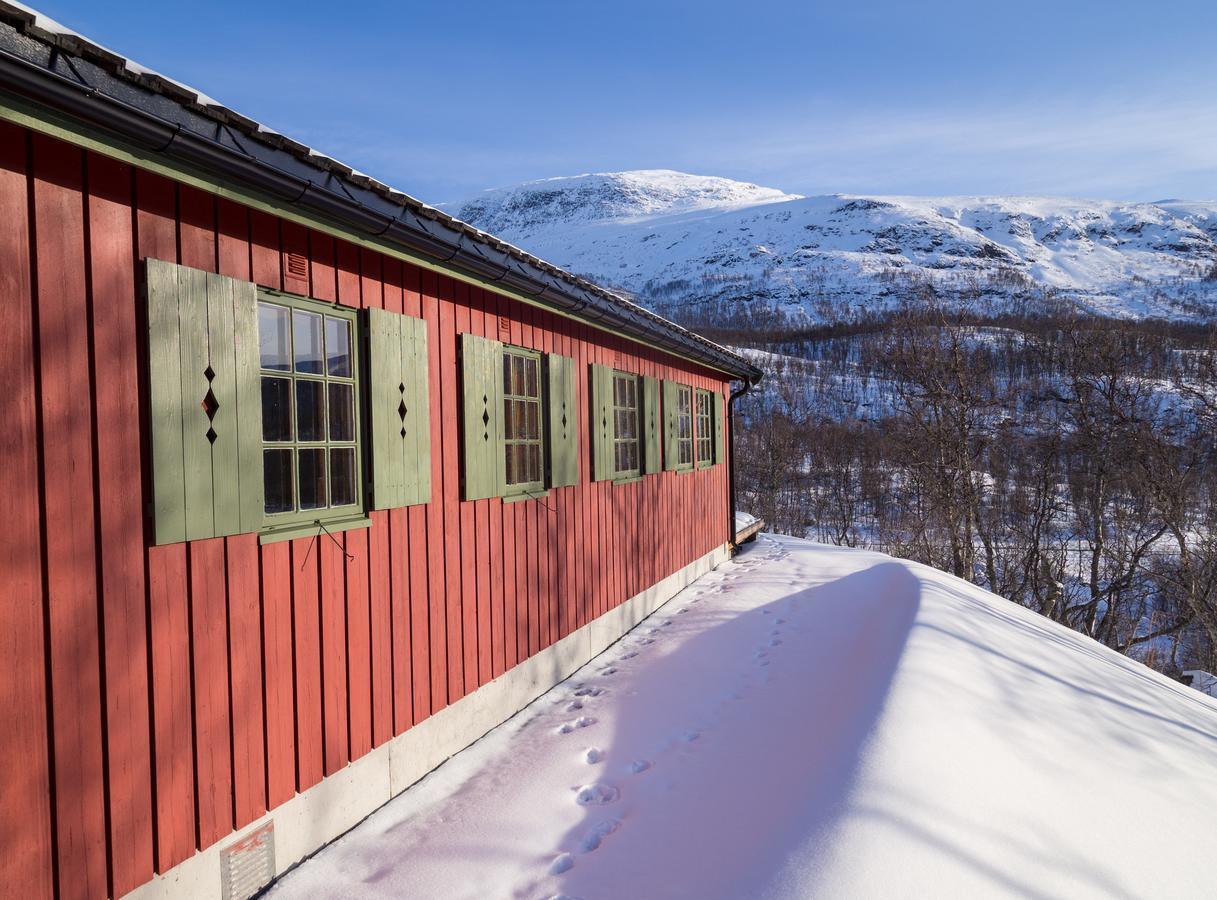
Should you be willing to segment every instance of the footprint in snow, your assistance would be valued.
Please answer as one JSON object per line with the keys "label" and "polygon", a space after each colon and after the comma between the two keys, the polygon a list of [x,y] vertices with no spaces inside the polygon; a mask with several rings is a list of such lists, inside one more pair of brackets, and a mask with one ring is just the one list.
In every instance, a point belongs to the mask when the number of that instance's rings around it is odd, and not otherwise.
{"label": "footprint in snow", "polygon": [[574,857],[569,853],[561,853],[554,859],[549,868],[549,874],[554,875],[562,874],[570,870],[574,864]]}
{"label": "footprint in snow", "polygon": [[696,741],[700,736],[700,732],[695,730],[686,730],[681,736],[681,738],[684,742],[689,743]]}
{"label": "footprint in snow", "polygon": [[596,719],[592,717],[582,716],[572,722],[563,723],[557,730],[558,734],[568,734],[578,729],[587,727],[595,723]]}
{"label": "footprint in snow", "polygon": [[596,697],[600,696],[606,692],[606,689],[599,687],[582,687],[575,691],[575,697]]}
{"label": "footprint in snow", "polygon": [[781,639],[775,637],[769,641],[769,647],[775,647],[781,645],[782,643]]}
{"label": "footprint in snow", "polygon": [[642,638],[639,643],[645,645],[649,645],[654,643],[654,639],[650,638]]}
{"label": "footprint in snow", "polygon": [[577,803],[582,806],[595,805],[602,805],[614,802],[619,796],[619,790],[610,785],[597,782],[578,788],[575,797]]}
{"label": "footprint in snow", "polygon": [[586,764],[596,764],[601,762],[604,758],[604,753],[600,749],[592,747],[585,751],[584,757]]}
{"label": "footprint in snow", "polygon": [[618,671],[615,667],[610,666],[600,671],[600,674],[606,676],[610,676],[614,674]]}
{"label": "footprint in snow", "polygon": [[574,712],[583,708],[582,700],[576,699],[568,703],[564,710],[567,712]]}
{"label": "footprint in snow", "polygon": [[585,853],[589,853],[598,849],[603,839],[617,830],[620,823],[613,818],[600,823],[585,835],[580,844],[580,849]]}
{"label": "footprint in snow", "polygon": [[622,654],[621,659],[624,660],[630,659],[635,657],[638,655],[637,651],[630,651]]}
{"label": "footprint in snow", "polygon": [[627,769],[631,774],[639,774],[646,771],[651,767],[651,763],[647,760],[643,759],[639,759],[633,761],[628,764]]}

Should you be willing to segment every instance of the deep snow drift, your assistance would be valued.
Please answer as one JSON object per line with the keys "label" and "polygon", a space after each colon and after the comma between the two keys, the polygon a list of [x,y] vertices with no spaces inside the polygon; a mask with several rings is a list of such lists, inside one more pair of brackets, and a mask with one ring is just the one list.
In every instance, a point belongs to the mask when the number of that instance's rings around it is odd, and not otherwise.
{"label": "deep snow drift", "polygon": [[1006,601],[931,569],[872,553],[827,547],[794,539],[762,537],[752,549],[699,581],[599,658],[283,879],[272,896],[653,898],[658,897],[1211,897],[1217,824],[1217,702]]}

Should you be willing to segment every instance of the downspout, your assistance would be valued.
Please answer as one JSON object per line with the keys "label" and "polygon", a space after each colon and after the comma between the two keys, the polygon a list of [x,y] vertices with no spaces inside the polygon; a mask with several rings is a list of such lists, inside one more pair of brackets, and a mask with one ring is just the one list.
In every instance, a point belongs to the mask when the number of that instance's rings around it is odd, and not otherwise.
{"label": "downspout", "polygon": [[734,430],[735,415],[734,410],[734,402],[746,394],[761,381],[763,375],[759,372],[755,377],[744,379],[742,387],[730,394],[727,403],[728,454],[729,532],[730,553],[733,557],[740,550],[736,540],[737,533],[736,522],[736,492]]}

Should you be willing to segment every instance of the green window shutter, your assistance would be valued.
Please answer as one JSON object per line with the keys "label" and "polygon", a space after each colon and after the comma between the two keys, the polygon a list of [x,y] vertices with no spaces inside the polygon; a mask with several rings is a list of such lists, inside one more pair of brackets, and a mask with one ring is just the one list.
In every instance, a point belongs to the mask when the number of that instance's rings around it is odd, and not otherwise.
{"label": "green window shutter", "polygon": [[593,481],[608,480],[614,478],[613,451],[613,420],[612,399],[613,393],[612,368],[594,363],[591,367],[592,387],[592,404],[591,417],[593,441]]}
{"label": "green window shutter", "polygon": [[678,394],[679,386],[675,381],[663,380],[663,426],[664,430],[663,443],[664,469],[668,471],[676,470],[678,460],[677,427]]}
{"label": "green window shutter", "polygon": [[257,531],[263,512],[263,480],[261,458],[261,399],[259,375],[256,285],[154,259],[146,260],[148,319],[154,541],[163,544]]}
{"label": "green window shutter", "polygon": [[643,473],[648,474],[659,472],[661,463],[660,454],[661,410],[659,404],[659,382],[655,377],[643,376],[642,382],[643,392],[642,418],[643,450]]}
{"label": "green window shutter", "polygon": [[464,500],[474,500],[503,495],[505,479],[502,426],[502,343],[464,332],[461,336],[461,366],[463,410],[463,460]]}
{"label": "green window shutter", "polygon": [[553,353],[546,355],[548,402],[548,426],[550,450],[550,483],[553,488],[578,484],[579,474],[577,385],[575,379],[574,359]]}
{"label": "green window shutter", "polygon": [[372,509],[388,509],[429,502],[430,498],[430,436],[427,343],[426,325],[423,320],[371,307],[368,311],[372,480]]}
{"label": "green window shutter", "polygon": [[716,390],[713,394],[713,401],[714,453],[714,464],[725,462],[724,433],[725,422],[724,413],[725,405],[722,393]]}

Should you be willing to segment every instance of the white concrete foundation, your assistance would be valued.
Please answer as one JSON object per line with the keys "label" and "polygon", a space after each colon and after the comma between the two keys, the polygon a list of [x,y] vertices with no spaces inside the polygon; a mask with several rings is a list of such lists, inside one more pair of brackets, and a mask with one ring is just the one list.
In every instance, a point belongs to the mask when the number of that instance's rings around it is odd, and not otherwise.
{"label": "white concrete foundation", "polygon": [[125,896],[139,900],[167,898],[198,898],[216,900],[221,897],[221,855],[226,848],[271,821],[274,826],[275,871],[279,874],[351,828],[448,759],[527,706],[540,695],[569,676],[616,641],[702,575],[729,559],[729,547],[725,544],[630,599],[357,760],[213,846],[197,854]]}

